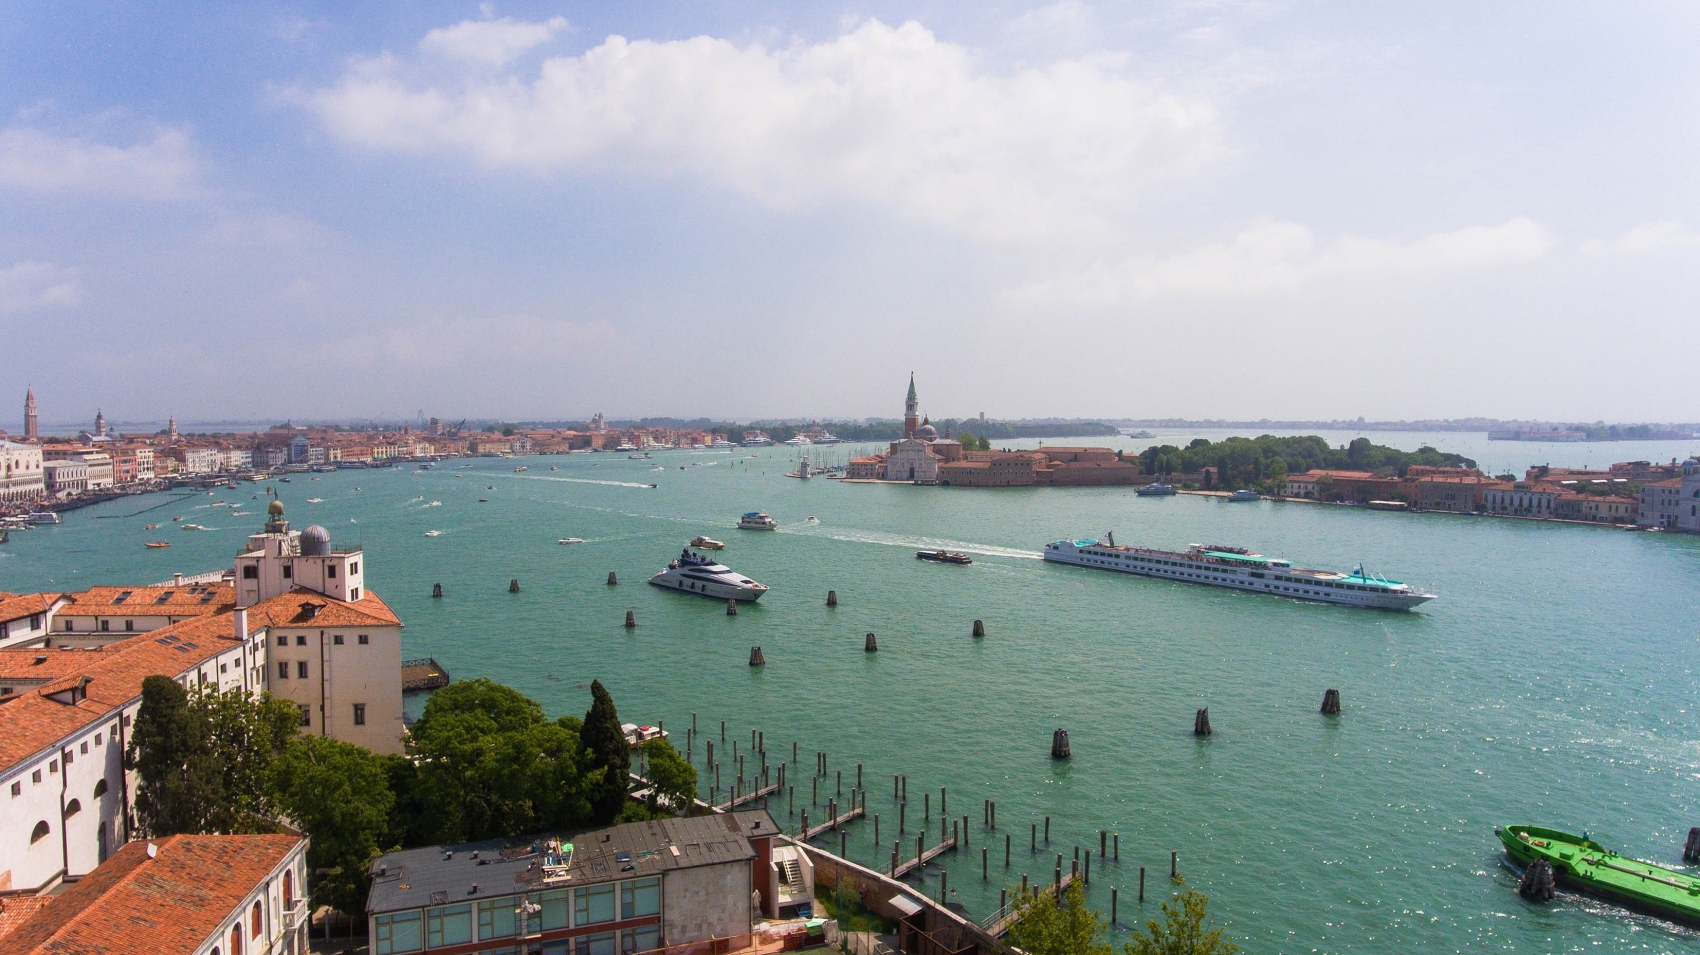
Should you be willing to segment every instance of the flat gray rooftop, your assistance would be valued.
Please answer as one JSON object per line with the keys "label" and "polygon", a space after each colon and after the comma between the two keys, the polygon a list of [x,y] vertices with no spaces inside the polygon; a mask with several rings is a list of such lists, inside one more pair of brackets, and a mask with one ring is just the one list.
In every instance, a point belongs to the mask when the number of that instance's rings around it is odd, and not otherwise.
{"label": "flat gray rooftop", "polygon": [[[396,851],[383,855],[372,863],[374,879],[366,908],[370,914],[627,879],[646,877],[699,866],[751,861],[756,857],[748,837],[779,834],[779,828],[765,809],[625,824],[616,826]],[[543,885],[541,865],[543,844],[553,838],[574,846],[566,877]]]}

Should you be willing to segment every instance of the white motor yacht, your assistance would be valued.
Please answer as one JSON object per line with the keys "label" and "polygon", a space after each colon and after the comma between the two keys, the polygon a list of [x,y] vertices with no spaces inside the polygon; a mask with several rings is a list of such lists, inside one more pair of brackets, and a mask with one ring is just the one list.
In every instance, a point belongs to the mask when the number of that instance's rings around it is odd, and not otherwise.
{"label": "white motor yacht", "polygon": [[765,530],[769,531],[776,530],[778,525],[766,512],[749,512],[742,515],[738,525],[739,529]]}
{"label": "white motor yacht", "polygon": [[757,601],[769,588],[717,563],[714,558],[694,553],[687,549],[676,559],[669,563],[667,569],[649,579],[650,584],[722,600]]}
{"label": "white motor yacht", "polygon": [[785,445],[794,446],[811,446],[814,442],[808,437],[802,434],[798,434],[784,442]]}

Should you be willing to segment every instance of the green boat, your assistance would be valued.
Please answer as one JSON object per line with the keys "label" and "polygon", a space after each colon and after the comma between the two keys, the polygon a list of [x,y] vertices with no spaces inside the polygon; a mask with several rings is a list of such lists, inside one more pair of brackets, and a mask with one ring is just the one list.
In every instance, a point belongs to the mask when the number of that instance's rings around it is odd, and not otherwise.
{"label": "green boat", "polygon": [[1700,879],[1687,873],[1624,857],[1585,837],[1534,826],[1510,825],[1494,830],[1504,844],[1508,855],[1520,868],[1545,860],[1560,885],[1637,910],[1691,926],[1700,926]]}

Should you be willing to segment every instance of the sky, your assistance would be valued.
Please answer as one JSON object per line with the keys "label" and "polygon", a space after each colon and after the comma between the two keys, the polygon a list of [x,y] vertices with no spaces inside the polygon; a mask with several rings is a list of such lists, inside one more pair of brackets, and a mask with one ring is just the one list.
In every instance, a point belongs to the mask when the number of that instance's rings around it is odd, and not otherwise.
{"label": "sky", "polygon": [[1626,421],[1700,420],[1700,57],[1700,6],[1689,2],[1372,4],[1318,0],[1009,3],[417,3],[392,4],[11,3],[0,18],[0,395],[0,428],[18,431],[24,387],[33,384],[45,422],[197,420],[479,418],[899,416],[911,371],[933,417],[1517,418]]}

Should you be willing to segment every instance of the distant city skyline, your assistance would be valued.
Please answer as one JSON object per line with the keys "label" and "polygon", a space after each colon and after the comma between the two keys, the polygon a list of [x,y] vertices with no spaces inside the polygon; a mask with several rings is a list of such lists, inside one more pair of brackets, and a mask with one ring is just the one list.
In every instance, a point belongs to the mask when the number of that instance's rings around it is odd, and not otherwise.
{"label": "distant city skyline", "polygon": [[1106,2],[748,5],[413,2],[352,7],[313,0],[268,12],[197,2],[70,16],[51,6],[12,10],[0,70],[0,316],[13,359],[0,375],[7,407],[33,383],[47,430],[106,411],[116,420],[403,419],[417,408],[482,419],[697,414],[728,420],[888,416],[912,368],[925,380],[923,412],[1016,418],[1444,419],[1665,422],[1700,419],[1700,401],[1677,356],[1700,351],[1700,233],[1698,8],[1449,4],[1412,8],[1321,2]]}

